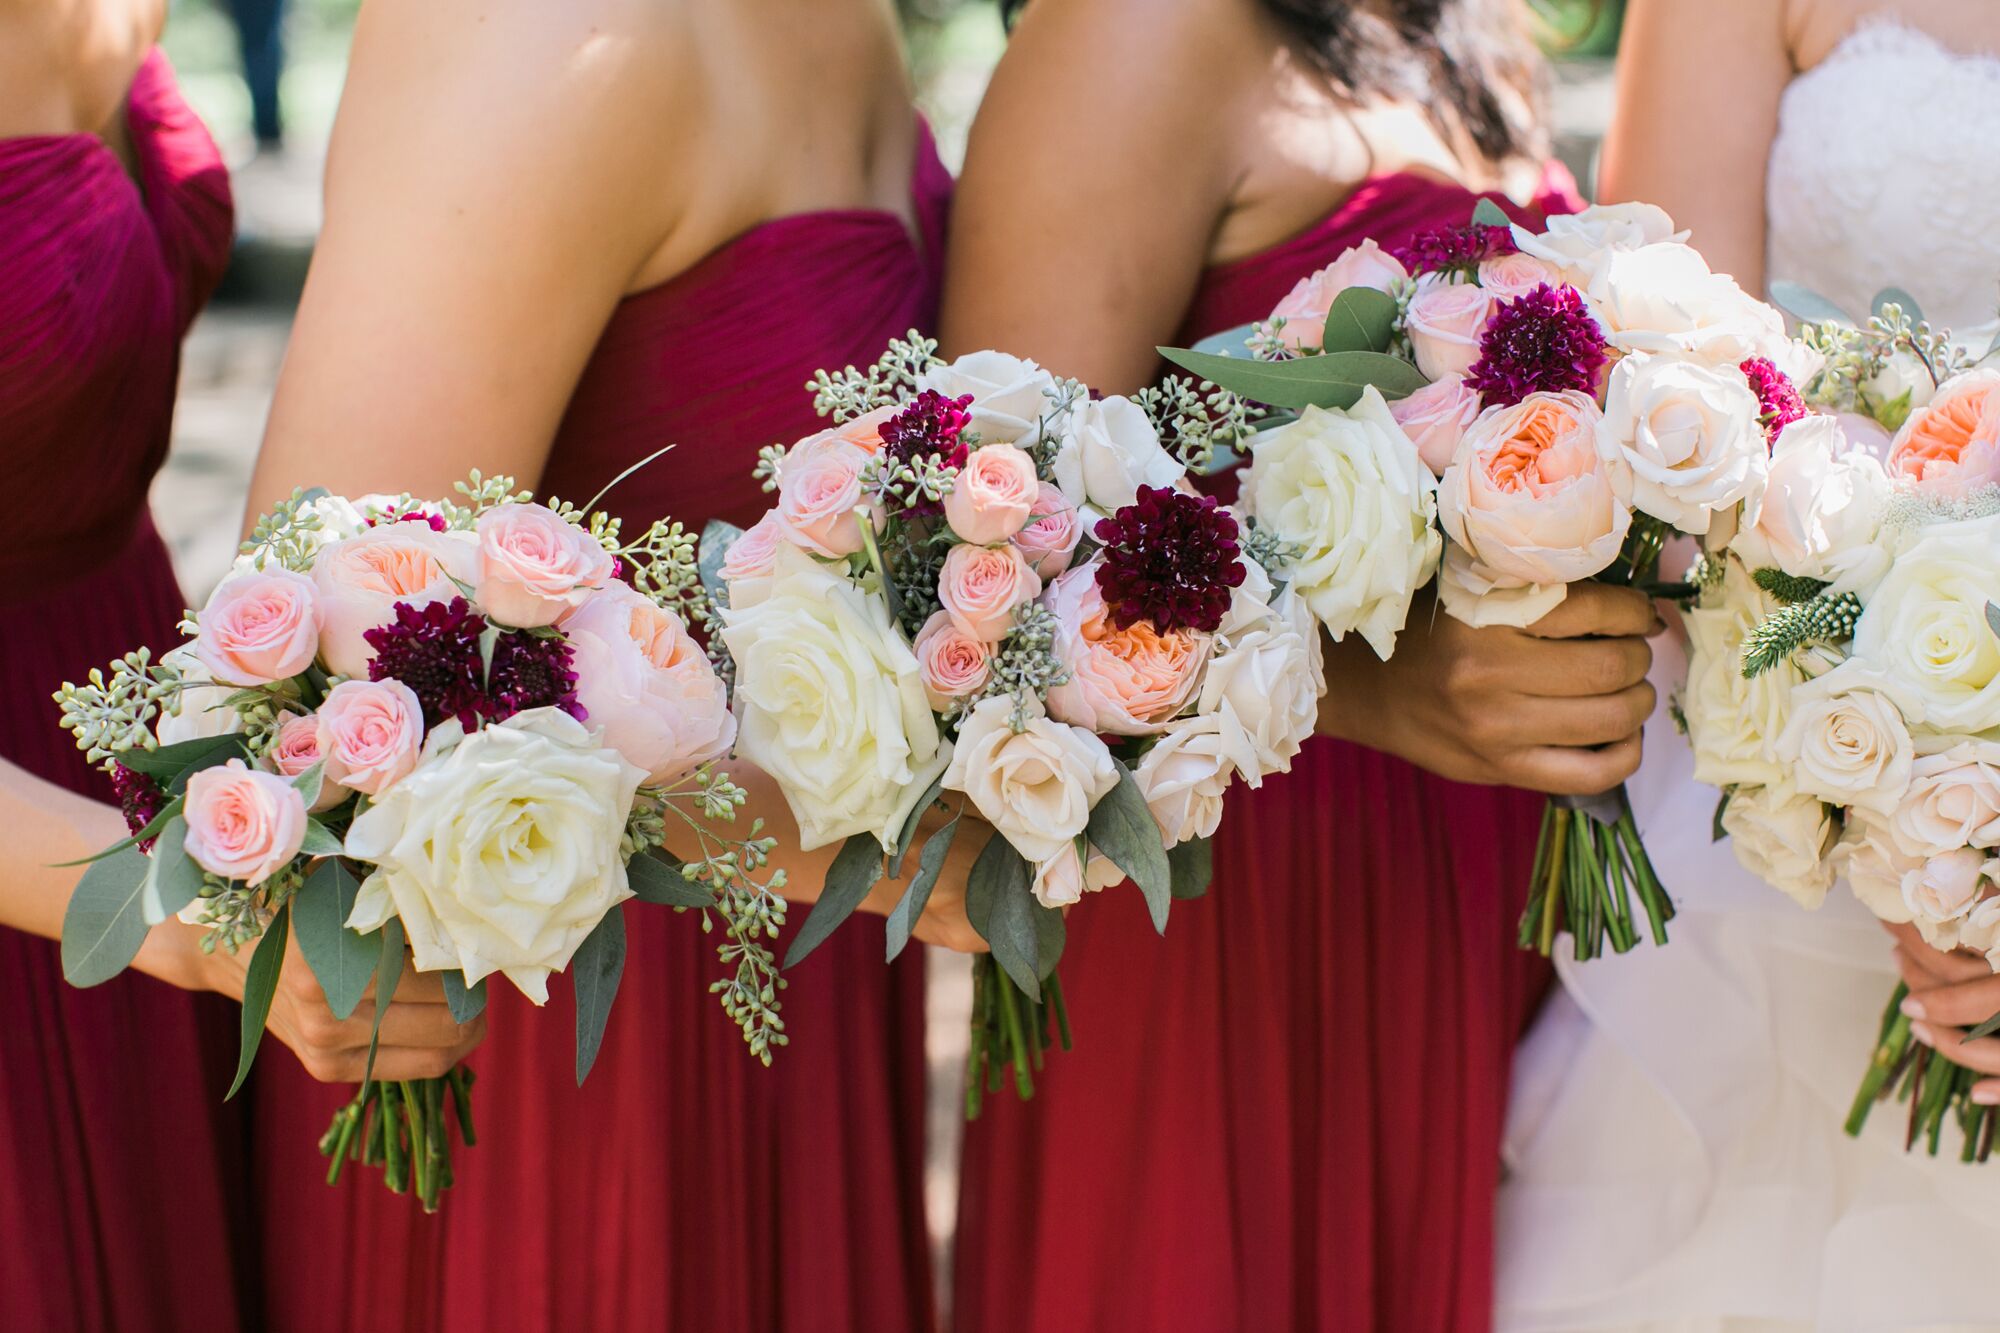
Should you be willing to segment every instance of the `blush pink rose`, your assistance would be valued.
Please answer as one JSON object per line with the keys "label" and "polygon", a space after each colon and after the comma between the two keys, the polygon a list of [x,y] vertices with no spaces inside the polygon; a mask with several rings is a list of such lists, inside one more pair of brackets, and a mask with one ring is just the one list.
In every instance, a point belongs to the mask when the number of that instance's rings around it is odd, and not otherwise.
{"label": "blush pink rose", "polygon": [[237,686],[265,685],[295,676],[312,664],[319,646],[321,621],[314,582],[300,574],[274,566],[261,572],[251,571],[233,575],[217,587],[196,617],[195,655],[214,680]]}
{"label": "blush pink rose", "polygon": [[703,764],[729,754],[737,731],[726,689],[709,660],[678,617],[627,586],[614,585],[592,596],[564,625],[578,678],[577,695],[591,726],[602,730],[604,743],[645,772],[653,785],[672,784]]}
{"label": "blush pink rose", "polygon": [[317,715],[317,748],[326,761],[325,777],[353,790],[375,797],[414,770],[420,756],[424,734],[421,704],[412,690],[399,681],[347,680],[331,689]]}
{"label": "blush pink rose", "polygon": [[1030,509],[1031,520],[1010,540],[1022,553],[1039,577],[1046,581],[1062,573],[1068,566],[1082,534],[1076,508],[1054,483],[1041,481],[1037,497]]}
{"label": "blush pink rose", "polygon": [[1560,273],[1546,261],[1524,253],[1518,252],[1486,259],[1478,267],[1479,284],[1495,301],[1512,301],[1542,285],[1557,287],[1564,284]]}
{"label": "blush pink rose", "polygon": [[1618,499],[1605,460],[1611,449],[1602,414],[1593,400],[1581,392],[1537,393],[1516,405],[1487,411],[1467,431],[1456,458],[1439,483],[1439,515],[1445,531],[1484,571],[1520,585],[1566,584],[1599,572],[1615,559],[1630,524],[1630,512]]}
{"label": "blush pink rose", "polygon": [[953,547],[947,555],[940,574],[939,597],[942,606],[962,633],[986,643],[997,642],[1010,629],[1016,609],[1040,594],[1042,582],[1014,546],[986,547],[963,543]]}
{"label": "blush pink rose", "polygon": [[991,678],[990,645],[963,633],[947,612],[940,611],[933,614],[921,629],[913,645],[924,690],[932,708],[942,713],[955,701],[972,696],[984,688]]}
{"label": "blush pink rose", "polygon": [[1441,476],[1455,456],[1460,440],[1481,410],[1480,395],[1467,385],[1463,375],[1450,372],[1405,397],[1388,404],[1389,412],[1416,446],[1420,457],[1433,474]]}
{"label": "blush pink rose", "polygon": [[1492,294],[1472,283],[1450,283],[1427,279],[1421,282],[1409,305],[1404,326],[1419,370],[1427,377],[1434,380],[1451,373],[1464,373],[1479,357],[1479,338],[1495,306]]}
{"label": "blush pink rose", "polygon": [[307,812],[300,792],[285,777],[247,767],[241,759],[230,759],[225,765],[197,771],[187,781],[183,814],[187,824],[184,849],[195,862],[210,873],[254,887],[290,863],[300,850],[306,832]]}
{"label": "blush pink rose", "polygon": [[1012,444],[992,444],[972,451],[954,479],[952,488],[943,501],[944,513],[951,528],[965,541],[988,546],[1011,538],[1027,524],[1041,489],[1033,457]]}
{"label": "blush pink rose", "polygon": [[726,552],[720,567],[720,574],[728,588],[730,605],[736,609],[746,609],[760,601],[772,575],[778,548],[785,540],[773,512],[767,511],[756,523],[742,533]]}
{"label": "blush pink rose", "polygon": [[866,499],[861,481],[870,456],[861,449],[844,442],[807,450],[796,447],[780,468],[779,503],[773,511],[782,534],[791,542],[821,557],[838,558],[862,550],[864,542],[856,511],[861,509],[878,531],[883,517]]}
{"label": "blush pink rose", "polygon": [[1318,351],[1322,348],[1326,315],[1342,291],[1359,286],[1386,292],[1394,282],[1409,277],[1405,266],[1370,239],[1346,251],[1330,265],[1300,280],[1272,311],[1270,318],[1286,320],[1277,337],[1295,352]]}
{"label": "blush pink rose", "polygon": [[1111,621],[1096,582],[1097,561],[1062,574],[1051,586],[1044,602],[1057,620],[1056,654],[1070,670],[1070,680],[1049,690],[1046,703],[1051,717],[1100,734],[1140,735],[1161,732],[1192,696],[1210,656],[1212,635],[1184,629],[1161,634],[1146,620],[1120,630]]}
{"label": "blush pink rose", "polygon": [[481,515],[476,525],[479,559],[476,595],[480,606],[495,623],[518,628],[535,628],[555,624],[614,578],[614,559],[595,537],[541,504],[515,503],[494,506]]}
{"label": "blush pink rose", "polygon": [[1891,477],[1909,478],[1922,490],[1960,497],[1977,488],[2000,481],[2000,371],[1982,370],[1964,373],[1946,382],[1926,405],[1913,411],[1895,436],[1886,464]]}
{"label": "blush pink rose", "polygon": [[[275,772],[288,779],[296,778],[308,771],[323,758],[318,743],[319,727],[317,717],[310,715],[289,715],[278,729],[265,758]],[[323,775],[320,792],[310,811],[315,813],[334,807],[349,794],[348,789]]]}
{"label": "blush pink rose", "polygon": [[364,640],[365,632],[394,621],[397,602],[419,608],[460,597],[459,582],[470,587],[477,577],[478,549],[470,533],[439,532],[422,523],[392,523],[371,528],[358,535],[328,544],[316,556],[312,575],[321,606],[321,660],[332,674],[364,678],[375,651]]}

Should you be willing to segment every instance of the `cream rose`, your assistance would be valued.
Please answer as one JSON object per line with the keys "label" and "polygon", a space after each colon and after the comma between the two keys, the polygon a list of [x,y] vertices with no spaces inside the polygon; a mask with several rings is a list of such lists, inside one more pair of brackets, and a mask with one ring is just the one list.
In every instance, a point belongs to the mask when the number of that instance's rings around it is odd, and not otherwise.
{"label": "cream rose", "polygon": [[1889,693],[1910,721],[1940,732],[1980,733],[2000,725],[2000,644],[1986,620],[1986,605],[1995,599],[1996,570],[2000,570],[2000,514],[1931,525],[1899,556],[1868,600],[1856,624],[1848,670]]}
{"label": "cream rose", "polygon": [[736,722],[729,708],[728,692],[705,654],[675,614],[620,583],[591,596],[565,623],[564,631],[572,650],[578,697],[590,726],[601,730],[604,742],[646,773],[650,785],[669,786],[703,764],[727,755],[736,737]]}
{"label": "cream rose", "polygon": [[1010,444],[992,444],[973,450],[957,474],[942,506],[951,529],[965,541],[986,546],[1014,537],[1026,525],[1039,498],[1041,485],[1033,458],[1023,450]]}
{"label": "cream rose", "polygon": [[1342,253],[1333,263],[1299,280],[1272,311],[1269,319],[1273,324],[1282,319],[1277,335],[1286,346],[1298,352],[1317,352],[1323,347],[1325,319],[1335,300],[1343,291],[1360,286],[1387,293],[1395,283],[1409,279],[1407,268],[1370,238]]}
{"label": "cream rose", "polygon": [[[1920,928],[1955,922],[1970,912],[1977,903],[1995,863],[1982,851],[1962,848],[1933,856],[1905,873],[1901,887],[1905,903]],[[1955,938],[1944,947],[1955,947]],[[1925,930],[1926,939],[1931,939],[1931,931]]]}
{"label": "cream rose", "polygon": [[1804,796],[1782,786],[1738,786],[1724,808],[1721,822],[1739,862],[1748,870],[1810,910],[1820,907],[1835,877],[1829,854],[1836,832],[1823,804],[1815,798]]}
{"label": "cream rose", "polygon": [[1656,206],[1642,203],[1591,206],[1576,213],[1549,216],[1541,233],[1516,225],[1512,236],[1521,253],[1549,262],[1573,285],[1593,296],[1601,296],[1601,274],[1613,255],[1659,243],[1684,241],[1690,233],[1676,230],[1670,216]]}
{"label": "cream rose", "polygon": [[1014,699],[1002,696],[981,702],[964,716],[943,786],[965,794],[979,814],[1026,859],[1037,864],[1054,859],[1084,832],[1093,806],[1118,783],[1116,768],[1105,743],[1089,731],[1057,722],[1035,710],[1020,733],[1011,728]]}
{"label": "cream rose", "polygon": [[1840,840],[1829,859],[1838,874],[1845,878],[1855,897],[1879,919],[1892,923],[1906,923],[1912,918],[1902,894],[1903,877],[1922,861],[1902,853],[1886,820],[1859,809],[1849,812]]}
{"label": "cream rose", "polygon": [[1868,453],[1850,447],[1837,418],[1815,414],[1787,425],[1772,447],[1767,482],[1754,522],[1739,529],[1729,545],[1751,568],[1774,567],[1796,576],[1829,580],[1845,590],[1869,591],[1886,571],[1889,557],[1876,541],[1890,489],[1882,465]]}
{"label": "cream rose", "polygon": [[1081,518],[1076,508],[1056,485],[1043,480],[1030,511],[1030,520],[1011,540],[1040,578],[1046,581],[1053,579],[1068,568],[1082,534]]}
{"label": "cream rose", "polygon": [[1751,297],[1729,276],[1712,273],[1702,256],[1685,244],[1664,242],[1612,253],[1583,290],[1596,301],[1594,312],[1606,328],[1610,344],[1619,351],[1676,354],[1719,370],[1733,369],[1750,357],[1768,357],[1788,372],[1800,366],[1801,352],[1786,337],[1782,318],[1775,309]]}
{"label": "cream rose", "polygon": [[1226,791],[1237,770],[1223,735],[1223,720],[1216,715],[1197,715],[1173,723],[1134,768],[1134,778],[1161,830],[1163,844],[1170,848],[1188,840],[1213,836],[1221,819]]}
{"label": "cream rose", "polygon": [[901,831],[901,817],[943,766],[946,756],[915,657],[891,621],[884,603],[791,547],[779,550],[769,595],[752,607],[726,610],[722,637],[737,663],[738,753],[777,779],[801,827],[801,847],[808,850],[859,832],[871,832],[887,847]]}
{"label": "cream rose", "polygon": [[399,681],[343,680],[328,693],[317,714],[316,748],[325,761],[327,780],[374,797],[409,774],[417,763],[424,735],[422,707],[414,692]]}
{"label": "cream rose", "polygon": [[301,849],[307,826],[307,811],[301,794],[286,778],[249,767],[240,759],[229,759],[225,764],[196,771],[187,780],[183,813],[187,826],[184,844],[186,854],[207,872],[254,887],[290,863]]}
{"label": "cream rose", "polygon": [[1270,618],[1244,632],[1230,636],[1208,666],[1196,705],[1196,715],[1216,719],[1224,755],[1251,788],[1258,788],[1268,773],[1289,771],[1291,762],[1314,731],[1325,683],[1317,664],[1317,626],[1284,613],[1298,605],[1289,588]]}
{"label": "cream rose", "polygon": [[493,506],[478,518],[475,530],[479,552],[476,601],[495,623],[518,628],[536,628],[554,624],[614,578],[614,560],[597,539],[540,504],[516,503]]}
{"label": "cream rose", "polygon": [[1492,294],[1474,283],[1441,281],[1433,275],[1420,280],[1406,311],[1404,325],[1418,369],[1432,381],[1449,374],[1464,374],[1479,357],[1480,336],[1496,305]]}
{"label": "cream rose", "polygon": [[1788,725],[1796,691],[1806,678],[1789,659],[1747,680],[1741,669],[1741,648],[1747,634],[1774,606],[1734,561],[1728,564],[1718,604],[1690,608],[1683,616],[1690,640],[1689,673],[1681,703],[1694,756],[1694,779],[1712,786],[1781,784],[1789,781],[1789,768],[1777,759],[1774,743]]}
{"label": "cream rose", "polygon": [[951,399],[971,394],[970,427],[984,443],[1017,443],[1057,433],[1053,428],[1069,409],[1055,377],[1034,362],[993,350],[971,352],[945,365],[932,368],[919,378],[918,390],[934,390]]}
{"label": "cream rose", "polygon": [[958,700],[968,698],[984,689],[991,677],[991,647],[987,643],[967,635],[955,625],[948,613],[940,610],[931,616],[919,632],[913,646],[927,699],[935,710],[945,712]]}
{"label": "cream rose", "polygon": [[1099,733],[1141,735],[1161,731],[1190,698],[1208,660],[1212,636],[1185,628],[1162,634],[1146,620],[1121,629],[1112,624],[1096,581],[1098,560],[1060,575],[1043,599],[1057,623],[1055,654],[1069,669],[1069,680],[1048,690],[1047,707],[1052,717]]}
{"label": "cream rose", "polygon": [[329,673],[365,679],[375,652],[363,635],[394,621],[398,602],[418,608],[461,597],[460,584],[470,587],[478,577],[477,539],[467,532],[437,532],[424,523],[396,523],[379,526],[321,548],[312,569],[321,609],[320,656]]}
{"label": "cream rose", "polygon": [[1878,692],[1864,689],[1844,690],[1837,679],[1822,677],[1799,688],[1794,699],[1794,711],[1772,746],[1775,760],[1790,769],[1800,790],[1834,805],[1868,810],[1885,816],[1893,813],[1910,782],[1914,753],[1910,735],[1895,705]]}
{"label": "cream rose", "polygon": [[991,547],[961,544],[949,550],[939,575],[939,602],[961,631],[971,637],[990,643],[999,641],[1011,627],[1016,609],[1036,598],[1042,590],[1041,581],[1015,546]]}
{"label": "cream rose", "polygon": [[1768,473],[1768,451],[1759,421],[1760,405],[1742,373],[1734,368],[1713,369],[1696,362],[1672,356],[1630,355],[1621,360],[1612,372],[1604,413],[1629,480],[1631,498],[1636,507],[1682,531],[1697,535],[1708,533],[1713,513],[1745,501],[1755,506]]}
{"label": "cream rose", "polygon": [[1281,541],[1301,549],[1299,558],[1283,572],[1337,642],[1348,632],[1359,632],[1382,658],[1390,656],[1414,595],[1435,570],[1442,543],[1434,527],[1437,482],[1371,385],[1352,408],[1338,413],[1309,407],[1297,421],[1262,434],[1251,446],[1251,463],[1243,484],[1246,512]]}
{"label": "cream rose", "polygon": [[192,651],[213,680],[237,686],[265,685],[297,675],[312,664],[319,645],[320,615],[313,581],[295,572],[274,566],[260,572],[238,573],[222,580],[195,618],[197,630]]}
{"label": "cream rose", "polygon": [[1076,846],[1072,843],[1054,857],[1036,865],[1030,887],[1037,900],[1045,907],[1058,908],[1072,905],[1080,900],[1084,892],[1096,892],[1122,882],[1125,875],[1109,858],[1091,848],[1087,870],[1080,867]]}
{"label": "cream rose", "polygon": [[1185,475],[1185,468],[1165,449],[1145,412],[1128,398],[1112,397],[1081,405],[1053,460],[1054,480],[1066,498],[1079,509],[1088,504],[1107,514],[1135,502],[1138,486],[1171,487]]}
{"label": "cream rose", "polygon": [[364,934],[399,916],[420,972],[462,968],[468,986],[500,971],[537,1005],[547,1002],[547,976],[565,969],[576,950],[612,909],[631,896],[620,842],[643,772],[597,741],[586,727],[558,709],[538,707],[467,735],[455,720],[433,731],[417,769],[357,816],[347,834],[346,853],[375,867],[362,886],[346,925]]}
{"label": "cream rose", "polygon": [[1421,458],[1434,475],[1442,475],[1452,462],[1462,439],[1482,409],[1480,395],[1466,384],[1463,374],[1448,374],[1388,405],[1391,414],[1416,447]]}
{"label": "cream rose", "polygon": [[1913,857],[1936,857],[1964,847],[1993,848],[2000,845],[2000,742],[1968,739],[1926,738],[1930,744],[1944,744],[1945,748],[1919,756],[1912,762],[1908,785],[1891,816],[1890,826],[1902,851]]}

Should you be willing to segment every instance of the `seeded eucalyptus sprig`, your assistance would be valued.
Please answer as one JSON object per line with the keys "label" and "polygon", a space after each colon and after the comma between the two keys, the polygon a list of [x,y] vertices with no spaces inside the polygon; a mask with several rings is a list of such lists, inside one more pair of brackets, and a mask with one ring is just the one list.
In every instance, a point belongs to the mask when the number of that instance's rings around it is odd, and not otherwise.
{"label": "seeded eucalyptus sprig", "polygon": [[322,524],[305,488],[295,488],[289,496],[278,501],[269,512],[259,517],[248,539],[240,543],[240,553],[250,557],[253,567],[261,571],[273,562],[286,569],[302,573],[310,572]]}
{"label": "seeded eucalyptus sprig", "polygon": [[1899,426],[1910,410],[1907,392],[1894,401],[1883,401],[1866,386],[1885,371],[1899,352],[1907,352],[1917,358],[1934,386],[1974,365],[1973,355],[1952,342],[1949,331],[1936,329],[1895,300],[1884,300],[1859,328],[1836,319],[1804,324],[1799,331],[1803,344],[1825,356],[1824,366],[1803,391],[1808,401],[1826,411],[1861,411],[1893,429]]}
{"label": "seeded eucalyptus sprig", "polygon": [[1253,435],[1250,404],[1238,395],[1203,379],[1198,385],[1188,377],[1170,373],[1158,386],[1146,388],[1133,395],[1133,401],[1144,410],[1164,445],[1190,470],[1201,471],[1208,466],[1218,448],[1231,449]]}
{"label": "seeded eucalyptus sprig", "polygon": [[177,698],[184,687],[177,667],[152,660],[148,649],[141,648],[112,662],[107,669],[92,668],[84,686],[64,682],[53,696],[61,711],[60,727],[71,732],[90,763],[108,768],[119,752],[156,747],[152,725],[165,706]]}
{"label": "seeded eucalyptus sprig", "polygon": [[1016,733],[1027,729],[1031,701],[1045,703],[1048,691],[1069,681],[1070,672],[1054,648],[1058,625],[1054,612],[1036,603],[1017,611],[1014,626],[1002,641],[991,662],[991,675],[986,688],[977,696],[965,702],[968,709],[983,699],[1006,696],[1014,701],[1009,725]]}
{"label": "seeded eucalyptus sprig", "polygon": [[813,393],[814,411],[839,423],[849,422],[881,407],[897,403],[915,390],[921,375],[942,363],[936,355],[938,342],[913,329],[902,339],[892,340],[883,356],[864,372],[851,365],[833,374],[821,369],[804,386]]}
{"label": "seeded eucalyptus sprig", "polygon": [[514,491],[515,478],[504,475],[487,478],[477,469],[472,469],[467,481],[456,483],[454,489],[464,500],[463,505],[448,498],[441,501],[440,508],[448,527],[459,530],[469,530],[475,525],[479,517],[488,510],[507,503],[525,503],[533,500],[533,492],[525,490]]}

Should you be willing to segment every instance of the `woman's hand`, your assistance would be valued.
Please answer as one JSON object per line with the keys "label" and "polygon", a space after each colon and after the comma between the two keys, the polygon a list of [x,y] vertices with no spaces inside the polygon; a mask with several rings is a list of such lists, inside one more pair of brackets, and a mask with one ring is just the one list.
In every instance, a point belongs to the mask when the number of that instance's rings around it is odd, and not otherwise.
{"label": "woman's hand", "polygon": [[[1910,992],[1903,1002],[1902,1011],[1911,1021],[1912,1035],[1954,1063],[1980,1073],[2000,1075],[2000,1035],[1964,1041],[1965,1031],[2000,1013],[2000,977],[1983,957],[1961,952],[1942,952],[1925,942],[1913,924],[1885,924],[1884,928],[1899,941],[1893,952],[1897,968]],[[2000,1077],[1985,1079],[1972,1086],[1971,1100],[1982,1105],[2000,1105]]]}
{"label": "woman's hand", "polygon": [[1647,639],[1664,627],[1647,596],[1635,590],[1588,582],[1572,585],[1563,603],[1530,628],[1469,627],[1426,599],[1418,601],[1388,663],[1379,660],[1357,634],[1327,649],[1328,690],[1321,708],[1320,730],[1392,754],[1452,780],[1577,795],[1608,791],[1633,773],[1640,762],[1642,726],[1654,707],[1655,691],[1645,678],[1652,659]]}
{"label": "woman's hand", "polygon": [[[350,1017],[336,1020],[309,965],[300,953],[295,936],[288,936],[284,962],[267,1021],[267,1031],[292,1049],[313,1079],[330,1083],[358,1083],[364,1076],[376,1009],[372,980]],[[484,1013],[464,1025],[454,1020],[446,1004],[440,974],[416,972],[407,965],[382,1018],[373,1078],[390,1081],[441,1077],[481,1043],[487,1030]],[[207,956],[199,974],[204,985],[240,1001],[253,946],[232,955],[220,948]],[[185,927],[188,937],[198,941],[202,928]],[[179,923],[168,922],[154,933]]]}

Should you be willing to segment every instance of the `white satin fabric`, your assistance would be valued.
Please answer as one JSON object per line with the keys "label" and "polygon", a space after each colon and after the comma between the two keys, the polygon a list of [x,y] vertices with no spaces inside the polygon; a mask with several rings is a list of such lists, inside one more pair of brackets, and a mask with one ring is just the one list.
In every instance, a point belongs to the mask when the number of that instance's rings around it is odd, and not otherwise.
{"label": "white satin fabric", "polygon": [[[1901,1105],[1878,1105],[1861,1140],[1847,1139],[1841,1126],[1895,980],[1885,934],[1843,888],[1812,914],[1751,877],[1710,834],[1717,793],[1692,781],[1692,755],[1662,711],[1648,727],[1645,765],[1630,789],[1645,841],[1679,909],[1668,946],[1581,965],[1559,958],[1560,989],[1518,1054],[1499,1213],[1497,1327],[1507,1333],[1887,1333],[2000,1330],[2000,1160],[1982,1167],[1903,1153]],[[2000,271],[2000,58],[1956,55],[1904,27],[1875,23],[1861,27],[1785,93],[1769,178],[1770,269],[1857,311],[1890,282],[1910,290],[1937,324],[1991,320]],[[1652,677],[1663,698],[1684,669],[1677,644],[1663,643]]]}

